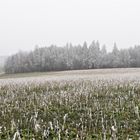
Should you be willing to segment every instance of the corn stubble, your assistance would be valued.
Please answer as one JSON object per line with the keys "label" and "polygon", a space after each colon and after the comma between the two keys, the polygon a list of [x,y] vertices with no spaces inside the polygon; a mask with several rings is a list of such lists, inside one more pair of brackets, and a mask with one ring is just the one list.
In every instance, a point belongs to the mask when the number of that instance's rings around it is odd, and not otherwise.
{"label": "corn stubble", "polygon": [[0,85],[0,140],[126,140],[131,140],[129,139],[140,140],[140,87],[139,82],[132,81],[111,79],[107,78],[107,79],[86,80],[82,79],[77,80],[46,81],[39,83],[40,82],[18,83],[5,83]]}

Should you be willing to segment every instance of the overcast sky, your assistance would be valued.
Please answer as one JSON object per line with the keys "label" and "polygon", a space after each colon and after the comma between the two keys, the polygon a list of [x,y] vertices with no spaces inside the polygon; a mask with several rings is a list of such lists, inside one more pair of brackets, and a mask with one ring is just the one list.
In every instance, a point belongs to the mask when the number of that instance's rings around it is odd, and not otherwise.
{"label": "overcast sky", "polygon": [[136,44],[140,44],[140,0],[0,0],[0,55],[8,55],[16,52],[20,50],[32,50],[37,43],[40,46],[48,46],[52,44],[60,45],[64,45],[68,42],[72,42],[73,45],[82,44],[85,40],[89,44],[94,40],[99,40],[101,45],[106,44],[108,50],[111,50],[115,41],[119,48],[126,48],[132,46]]}

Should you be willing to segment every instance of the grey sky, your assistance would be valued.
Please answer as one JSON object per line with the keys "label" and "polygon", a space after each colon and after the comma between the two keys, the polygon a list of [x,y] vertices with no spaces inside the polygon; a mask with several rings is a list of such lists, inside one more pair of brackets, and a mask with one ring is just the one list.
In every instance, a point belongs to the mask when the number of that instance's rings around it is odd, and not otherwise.
{"label": "grey sky", "polygon": [[140,0],[1,0],[0,3],[0,55],[7,55],[16,52],[20,50],[28,50],[33,49],[36,44],[40,46],[48,46],[52,44],[64,45],[68,42],[72,42],[74,44],[83,44],[84,41],[87,41],[89,45],[93,40],[98,40],[101,44],[106,44],[108,49],[112,48],[114,42],[117,42],[118,48],[125,48],[136,44],[140,44]]}

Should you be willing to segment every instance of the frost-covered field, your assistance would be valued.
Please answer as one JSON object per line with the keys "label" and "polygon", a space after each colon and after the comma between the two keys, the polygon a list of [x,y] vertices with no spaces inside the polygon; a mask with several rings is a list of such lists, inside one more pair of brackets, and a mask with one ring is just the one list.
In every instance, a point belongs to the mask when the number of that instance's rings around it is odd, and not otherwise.
{"label": "frost-covered field", "polygon": [[[96,81],[101,80],[106,81],[112,81],[112,80],[117,82],[128,82],[132,81],[139,82],[140,80],[140,70],[139,68],[135,69],[136,68],[127,69],[128,68],[124,69],[104,69],[86,70],[77,70],[71,71],[55,72],[45,75],[40,75],[30,76],[28,73],[26,78],[25,74],[22,78],[22,75],[17,77],[17,79],[14,75],[14,78],[10,78],[10,76],[2,79],[2,77],[0,77],[0,85],[5,84],[14,84],[37,83],[43,83],[47,81],[69,81],[74,80],[72,81],[79,80],[85,80]],[[31,77],[28,77],[29,76]]]}
{"label": "frost-covered field", "polygon": [[140,105],[140,69],[107,69],[105,70],[92,70],[59,72],[49,75],[19,78],[12,78],[0,79],[0,140],[71,140],[106,140],[110,139],[114,140],[118,139],[122,140],[129,139],[136,140],[140,139],[140,111],[139,113]]}

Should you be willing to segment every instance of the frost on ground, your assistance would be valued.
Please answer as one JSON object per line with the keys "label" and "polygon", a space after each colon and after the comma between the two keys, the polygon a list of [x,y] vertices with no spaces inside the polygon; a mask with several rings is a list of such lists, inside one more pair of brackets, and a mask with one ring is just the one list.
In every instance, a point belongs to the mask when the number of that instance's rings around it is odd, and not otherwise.
{"label": "frost on ground", "polygon": [[119,82],[127,82],[125,81],[131,82],[129,81],[139,82],[140,80],[140,69],[138,68],[125,69],[121,68],[123,69],[104,69],[86,70],[79,70],[69,71],[59,72],[49,75],[44,75],[32,77],[14,78],[12,78],[0,79],[0,85],[7,84],[19,84],[38,83],[43,83],[47,81],[69,81],[74,80],[72,81],[79,80],[86,80],[97,81],[101,80],[106,81],[106,80],[108,81]]}
{"label": "frost on ground", "polygon": [[77,71],[61,72],[57,75],[34,77],[26,78],[0,79],[0,140],[23,140],[29,139],[40,140],[95,140],[114,140],[118,139],[122,140],[127,139],[132,139],[136,140],[140,138],[140,69],[108,69],[104,70],[93,70]]}

